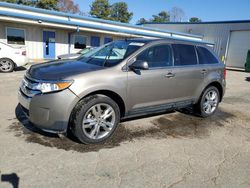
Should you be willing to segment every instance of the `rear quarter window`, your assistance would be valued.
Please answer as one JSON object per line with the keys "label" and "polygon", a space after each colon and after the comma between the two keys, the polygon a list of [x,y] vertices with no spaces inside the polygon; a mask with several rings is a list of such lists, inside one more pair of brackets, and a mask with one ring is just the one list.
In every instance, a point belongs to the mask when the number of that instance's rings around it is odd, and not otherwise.
{"label": "rear quarter window", "polygon": [[197,51],[199,60],[199,64],[215,64],[219,63],[216,57],[207,49],[203,47],[197,47]]}
{"label": "rear quarter window", "polygon": [[192,65],[196,65],[197,63],[197,58],[195,48],[193,45],[181,44],[173,44],[172,46],[173,48],[175,60],[175,66],[181,66]]}

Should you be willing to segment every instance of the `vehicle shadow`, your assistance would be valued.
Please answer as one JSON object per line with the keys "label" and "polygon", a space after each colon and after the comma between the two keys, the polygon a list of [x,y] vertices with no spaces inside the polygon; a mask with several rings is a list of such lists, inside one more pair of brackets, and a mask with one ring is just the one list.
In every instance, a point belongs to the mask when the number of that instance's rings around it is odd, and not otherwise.
{"label": "vehicle shadow", "polygon": [[[14,121],[9,127],[9,132],[14,132],[15,136],[21,138],[30,143],[37,143],[44,146],[57,148],[68,151],[73,150],[79,152],[87,152],[98,151],[105,148],[113,148],[119,146],[123,143],[133,142],[137,140],[150,138],[155,139],[168,139],[175,138],[173,139],[191,138],[202,139],[208,137],[211,131],[217,127],[223,127],[225,123],[229,121],[228,119],[233,118],[235,115],[219,110],[218,110],[214,116],[204,119],[196,116],[189,111],[183,110],[176,112],[172,111],[159,114],[155,114],[150,116],[145,116],[138,118],[132,118],[124,120],[120,124],[111,139],[104,143],[95,145],[87,145],[81,144],[70,132],[65,136],[59,136],[56,134],[47,133],[33,127],[22,113],[19,106],[16,107],[16,116],[19,121]],[[151,126],[144,128],[143,126],[139,128],[135,126],[144,124],[146,120],[136,120],[143,118],[148,118],[147,124]]]}
{"label": "vehicle shadow", "polygon": [[245,80],[246,81],[250,82],[250,77],[246,77]]}
{"label": "vehicle shadow", "polygon": [[25,67],[18,67],[13,70],[15,71],[24,71],[28,69]]}

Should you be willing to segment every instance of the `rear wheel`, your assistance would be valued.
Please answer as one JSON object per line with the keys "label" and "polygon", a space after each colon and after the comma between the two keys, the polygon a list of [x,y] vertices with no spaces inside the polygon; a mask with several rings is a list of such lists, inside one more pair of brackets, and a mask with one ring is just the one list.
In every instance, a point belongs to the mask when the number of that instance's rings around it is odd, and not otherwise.
{"label": "rear wheel", "polygon": [[12,72],[15,66],[13,61],[7,58],[4,58],[0,59],[0,71],[3,72]]}
{"label": "rear wheel", "polygon": [[196,109],[199,115],[203,117],[208,117],[212,115],[216,112],[217,109],[219,104],[220,98],[219,92],[217,88],[213,86],[211,86],[204,90],[204,91],[197,105],[196,104]]}
{"label": "rear wheel", "polygon": [[106,96],[102,95],[95,95],[86,98],[79,102],[75,108],[72,115],[73,117],[73,133],[82,143],[89,144],[94,144],[101,143],[105,141],[112,136],[120,120],[120,111],[118,105],[110,98]]}

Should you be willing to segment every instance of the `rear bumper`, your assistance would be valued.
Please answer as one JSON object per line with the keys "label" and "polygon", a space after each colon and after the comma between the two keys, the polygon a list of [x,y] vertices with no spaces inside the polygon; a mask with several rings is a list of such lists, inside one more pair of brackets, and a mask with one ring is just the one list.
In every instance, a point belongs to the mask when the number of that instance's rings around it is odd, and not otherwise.
{"label": "rear bumper", "polygon": [[222,101],[223,98],[225,94],[226,90],[226,81],[227,80],[223,79],[222,84],[222,95],[220,100]]}
{"label": "rear bumper", "polygon": [[23,56],[19,57],[19,58],[15,60],[16,67],[24,66],[28,64],[28,58],[26,56]]}
{"label": "rear bumper", "polygon": [[19,103],[21,104],[23,112],[26,114],[29,120],[34,126],[47,132],[58,133],[62,133],[67,131],[68,124],[71,113],[74,107],[78,101],[78,97],[72,92],[68,89],[60,92],[48,94],[35,95],[34,97],[30,98],[26,97],[20,90],[18,94]]}

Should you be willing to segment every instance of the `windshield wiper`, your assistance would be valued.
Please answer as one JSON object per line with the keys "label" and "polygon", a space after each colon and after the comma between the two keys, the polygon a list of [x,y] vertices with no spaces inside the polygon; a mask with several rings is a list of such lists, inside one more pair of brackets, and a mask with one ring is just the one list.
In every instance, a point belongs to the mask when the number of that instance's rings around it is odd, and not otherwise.
{"label": "windshield wiper", "polygon": [[103,68],[105,66],[108,59],[111,55],[112,52],[114,48],[114,45],[112,45],[107,56],[106,55],[105,59],[103,63]]}

